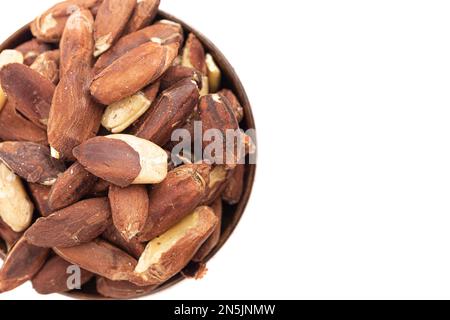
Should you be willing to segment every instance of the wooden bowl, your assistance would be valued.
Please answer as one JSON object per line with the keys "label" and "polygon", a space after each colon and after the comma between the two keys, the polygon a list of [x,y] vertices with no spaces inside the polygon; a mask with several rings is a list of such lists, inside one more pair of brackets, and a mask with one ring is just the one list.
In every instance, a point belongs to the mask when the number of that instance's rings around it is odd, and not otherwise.
{"label": "wooden bowl", "polygon": [[[249,100],[242,84],[234,69],[225,57],[215,45],[202,34],[191,27],[187,24],[175,17],[160,10],[157,19],[168,19],[176,22],[182,25],[186,34],[192,32],[198,37],[205,47],[206,51],[212,54],[216,62],[222,71],[223,77],[223,87],[229,88],[236,94],[244,109],[245,113],[245,117],[241,124],[242,130],[255,129],[255,124]],[[209,261],[221,248],[227,241],[239,222],[244,212],[250,197],[254,181],[256,169],[256,165],[246,165],[244,193],[240,201],[237,205],[233,206],[224,205],[222,233],[219,243],[213,251],[208,257],[205,262]],[[12,49],[32,38],[28,24],[16,32],[2,44],[0,46],[0,51],[7,49]],[[70,292],[65,295],[80,299],[104,299],[95,291],[95,282],[92,281],[83,287],[83,291]],[[182,275],[178,274],[151,294],[158,292],[173,286],[184,279]],[[0,246],[0,251],[2,251],[2,246]],[[2,252],[0,252],[0,257],[2,256]]]}

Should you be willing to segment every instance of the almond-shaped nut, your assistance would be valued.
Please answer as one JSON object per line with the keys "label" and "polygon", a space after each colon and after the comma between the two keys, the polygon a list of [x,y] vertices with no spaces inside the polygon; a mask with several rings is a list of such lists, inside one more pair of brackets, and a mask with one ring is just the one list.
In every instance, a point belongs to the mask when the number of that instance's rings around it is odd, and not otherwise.
{"label": "almond-shaped nut", "polygon": [[218,218],[210,207],[200,207],[166,232],[159,237],[148,244],[136,267],[135,272],[142,281],[150,285],[163,283],[181,271],[190,261],[201,246],[210,236],[218,224]]}
{"label": "almond-shaped nut", "polygon": [[136,5],[136,0],[104,0],[98,9],[95,20],[95,30],[94,34],[95,42],[95,47],[94,56],[97,57],[109,49],[122,33],[133,12]]}
{"label": "almond-shaped nut", "polygon": [[14,245],[22,236],[22,233],[16,232],[13,230],[0,218],[0,239],[1,239],[5,242],[7,251],[9,251]]}
{"label": "almond-shaped nut", "polygon": [[189,79],[184,79],[176,84],[172,87],[162,92],[155,104],[145,115],[141,117],[133,127],[131,133],[141,138],[149,140],[161,146],[163,146],[169,142],[173,131],[183,126],[191,115],[198,103],[199,95],[197,84],[193,81]]}
{"label": "almond-shaped nut", "polygon": [[208,53],[207,55],[206,53],[206,60],[205,60],[207,68],[207,73],[209,81],[209,91],[212,93],[216,93],[220,88],[221,84],[222,74],[220,69],[217,65],[212,55]]}
{"label": "almond-shaped nut", "polygon": [[[32,282],[33,288],[39,293],[44,295],[56,293],[62,293],[71,291],[70,284],[71,271],[72,264],[66,261],[58,256],[54,256],[46,262],[46,263],[38,273],[33,277]],[[83,285],[93,278],[93,274],[80,268],[80,285]]]}
{"label": "almond-shaped nut", "polygon": [[0,80],[2,87],[8,98],[13,100],[18,111],[35,124],[43,128],[46,128],[48,121],[50,109],[55,88],[54,84],[49,80],[36,71],[23,64],[13,63],[2,68],[0,72]]}
{"label": "almond-shaped nut", "polygon": [[181,166],[170,172],[165,180],[160,184],[155,186],[149,193],[149,216],[144,229],[138,237],[143,242],[152,240],[165,232],[193,211],[201,202],[204,199],[207,189],[211,167],[205,164],[194,164]]}
{"label": "almond-shaped nut", "polygon": [[190,79],[195,81],[199,89],[203,88],[202,87],[202,74],[195,69],[187,67],[181,66],[171,66],[161,78],[161,90],[166,90],[173,86],[180,81],[186,79]]}
{"label": "almond-shaped nut", "polygon": [[60,50],[53,50],[49,51],[43,53],[38,56],[30,67],[31,68],[56,85],[59,81],[59,66]]}
{"label": "almond-shaped nut", "polygon": [[3,164],[0,162],[0,217],[14,232],[22,232],[28,228],[31,223],[34,207],[28,196],[22,183],[19,177],[18,177]]}
{"label": "almond-shaped nut", "polygon": [[156,81],[170,66],[178,51],[178,44],[162,45],[152,42],[148,42],[130,51],[116,60],[109,66],[97,75],[95,77],[90,88],[92,95],[102,104],[109,105],[132,95],[148,85]]}
{"label": "almond-shaped nut", "polygon": [[241,200],[244,188],[245,165],[239,164],[233,171],[225,189],[222,195],[222,199],[226,202],[231,205],[236,205]]}
{"label": "almond-shaped nut", "polygon": [[12,63],[18,63],[22,64],[24,62],[24,58],[22,53],[18,50],[6,49],[7,50],[3,50],[0,54],[0,69],[1,69],[5,66]]}
{"label": "almond-shaped nut", "polygon": [[71,206],[56,212],[47,217],[38,219],[25,233],[25,238],[32,244],[41,247],[71,247],[90,242],[95,239],[103,233],[110,223],[111,213],[109,203],[107,198],[97,198],[81,201]]}
{"label": "almond-shaped nut", "polygon": [[133,271],[136,266],[137,262],[134,258],[112,245],[103,240],[98,240],[100,239],[76,247],[68,248],[54,248],[54,251],[65,260],[95,274],[99,275],[114,281],[127,281],[133,278]]}
{"label": "almond-shaped nut", "polygon": [[24,59],[23,63],[29,66],[33,64],[34,63],[36,58],[41,54],[47,51],[51,50],[51,46],[45,43],[38,41],[37,39],[33,38],[33,39],[26,42],[22,44],[15,48],[15,50],[20,51],[23,55]]}
{"label": "almond-shaped nut", "polygon": [[137,31],[149,25],[153,21],[156,16],[160,4],[160,0],[139,0],[134,11],[132,16],[129,21],[125,29],[124,33],[127,34]]}
{"label": "almond-shaped nut", "polygon": [[28,183],[28,188],[30,192],[32,198],[39,212],[39,213],[42,217],[46,217],[53,213],[55,211],[50,208],[49,203],[49,195],[51,188],[51,187],[35,183]]}
{"label": "almond-shaped nut", "polygon": [[21,238],[8,254],[0,271],[0,293],[12,290],[16,288],[32,278],[41,268],[44,264],[46,260],[50,250],[45,248],[41,248],[31,245],[23,238]]}
{"label": "almond-shaped nut", "polygon": [[203,202],[204,204],[209,205],[214,202],[215,202],[217,198],[220,198],[220,196],[226,187],[228,179],[230,176],[230,170],[228,170],[226,166],[219,165],[214,167],[210,174],[209,179],[208,189],[207,193]]}
{"label": "almond-shaped nut", "polygon": [[145,226],[148,216],[149,204],[149,200],[146,186],[142,185],[135,185],[125,188],[121,188],[117,186],[110,186],[109,197],[114,225],[126,240],[132,240],[137,234],[141,232]]}
{"label": "almond-shaped nut", "polygon": [[109,50],[99,57],[94,67],[95,74],[99,73],[119,58],[130,51],[150,41],[158,39],[157,43],[165,45],[175,42],[181,45],[183,38],[182,27],[178,24],[170,24],[158,22],[158,23],[127,35],[118,40],[116,44]]}
{"label": "almond-shaped nut", "polygon": [[145,244],[142,243],[136,239],[126,240],[112,222],[102,235],[102,238],[121,249],[133,257],[137,259],[141,256],[145,248]]}
{"label": "almond-shaped nut", "polygon": [[230,104],[231,107],[236,118],[239,123],[243,120],[244,116],[244,110],[238,99],[232,91],[228,89],[223,89],[217,93],[219,94],[226,98]]}
{"label": "almond-shaped nut", "polygon": [[71,15],[67,22],[65,30],[60,44],[61,58],[60,62],[61,80],[56,88],[50,112],[48,127],[48,137],[50,145],[54,151],[51,155],[66,159],[73,160],[72,149],[96,135],[100,127],[103,108],[94,102],[88,90],[92,77],[92,72],[91,68],[93,47],[93,18],[91,13],[85,9]]}
{"label": "almond-shaped nut", "polygon": [[188,67],[193,68],[199,71],[204,75],[207,75],[207,70],[205,50],[202,44],[198,38],[192,33],[190,33],[186,41],[185,48],[184,46],[182,60],[182,65]]}
{"label": "almond-shaped nut", "polygon": [[85,168],[87,170],[93,174],[120,187],[126,187],[132,184],[157,184],[164,180],[167,175],[168,160],[166,152],[161,148],[155,144],[147,140],[141,139],[131,135],[117,134],[104,137],[98,137],[91,139],[78,147],[74,149],[74,155]]}
{"label": "almond-shaped nut", "polygon": [[96,283],[96,288],[98,293],[104,297],[114,299],[132,299],[140,297],[147,295],[156,289],[159,286],[138,286],[130,282],[126,281],[114,281],[107,279],[103,277],[98,277]]}
{"label": "almond-shaped nut", "polygon": [[102,125],[107,129],[113,133],[118,133],[122,132],[126,129],[138,119],[150,108],[156,97],[159,91],[159,82],[151,85],[143,91],[140,91],[132,96],[115,103],[106,108],[102,121]]}
{"label": "almond-shaped nut", "polygon": [[30,142],[4,142],[0,144],[0,160],[4,163],[16,174],[31,183],[39,183],[43,185],[49,186],[53,185],[57,178],[65,169],[64,163],[51,158],[49,148],[42,145]]}
{"label": "almond-shaped nut", "polygon": [[90,193],[97,182],[98,178],[87,171],[84,168],[79,162],[75,162],[71,167],[58,177],[49,194],[48,202],[50,207],[53,210],[58,210],[69,206],[77,202]]}
{"label": "almond-shaped nut", "polygon": [[195,262],[200,262],[204,261],[217,245],[219,243],[221,235],[222,222],[223,208],[222,201],[219,197],[211,206],[211,208],[216,216],[218,220],[218,222],[213,232],[210,237],[206,240],[197,252],[192,260]]}

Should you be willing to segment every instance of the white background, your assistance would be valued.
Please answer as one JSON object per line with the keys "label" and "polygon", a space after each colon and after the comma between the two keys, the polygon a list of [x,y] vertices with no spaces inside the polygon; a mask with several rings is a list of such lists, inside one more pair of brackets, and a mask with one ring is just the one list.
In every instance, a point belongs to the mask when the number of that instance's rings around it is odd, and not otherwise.
{"label": "white background", "polygon": [[[170,299],[279,299],[450,298],[450,151],[450,3],[446,1],[382,0],[370,1],[214,0],[162,0],[162,8],[191,24],[216,43],[237,70],[252,102],[259,135],[259,168],[254,193],[242,222],[227,244],[209,265],[209,272],[204,280],[186,282],[151,298]],[[4,39],[55,1],[15,0],[2,3],[0,14],[0,39]],[[58,295],[47,297],[36,295],[28,284],[10,293],[1,295],[0,299],[61,299]]]}

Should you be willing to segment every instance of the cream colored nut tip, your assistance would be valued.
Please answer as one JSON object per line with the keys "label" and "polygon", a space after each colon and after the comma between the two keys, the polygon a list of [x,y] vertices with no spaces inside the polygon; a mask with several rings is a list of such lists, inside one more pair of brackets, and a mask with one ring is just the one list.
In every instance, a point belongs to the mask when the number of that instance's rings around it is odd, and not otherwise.
{"label": "cream colored nut tip", "polygon": [[202,89],[200,91],[200,97],[202,97],[208,95],[210,93],[209,84],[209,80],[207,76],[202,76]]}
{"label": "cream colored nut tip", "polygon": [[132,135],[120,134],[108,135],[107,138],[120,140],[126,143],[138,153],[140,157],[141,170],[138,176],[132,184],[156,184],[161,182],[166,178],[168,171],[168,156],[165,150],[152,142]]}
{"label": "cream colored nut tip", "polygon": [[23,232],[30,226],[34,209],[34,207],[28,196],[20,179],[2,163],[0,163],[0,216],[5,223],[15,232]]}
{"label": "cream colored nut tip", "polygon": [[55,149],[52,147],[50,148],[51,156],[51,157],[59,160],[61,157],[60,153]]}
{"label": "cream colored nut tip", "polygon": [[94,57],[98,57],[102,54],[110,49],[112,42],[112,36],[111,34],[107,34],[107,35],[101,37],[96,41],[95,46]]}
{"label": "cream colored nut tip", "polygon": [[206,57],[206,63],[208,72],[209,86],[209,90],[211,93],[215,93],[220,89],[222,74],[220,69],[217,65],[214,59],[211,54],[207,54]]}
{"label": "cream colored nut tip", "polygon": [[18,63],[23,64],[24,60],[23,54],[19,51],[15,50],[11,50],[7,49],[8,50],[3,50],[0,54],[0,69],[4,66],[8,64],[14,63]]}

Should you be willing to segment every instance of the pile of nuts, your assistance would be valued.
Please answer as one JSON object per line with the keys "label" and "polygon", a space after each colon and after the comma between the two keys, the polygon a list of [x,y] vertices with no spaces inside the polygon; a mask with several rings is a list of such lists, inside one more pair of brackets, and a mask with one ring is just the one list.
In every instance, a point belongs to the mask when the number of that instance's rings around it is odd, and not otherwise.
{"label": "pile of nuts", "polygon": [[[222,74],[212,55],[207,53],[199,39],[193,34],[185,34],[180,24],[167,20],[155,21],[160,0],[69,0],[57,4],[35,19],[30,26],[34,38],[16,48],[0,52],[0,204],[0,245],[7,254],[0,272],[0,292],[10,291],[30,279],[37,292],[44,294],[68,292],[95,281],[97,292],[106,298],[131,298],[151,292],[182,271],[191,261],[202,263],[217,245],[221,235],[222,203],[238,204],[243,191],[245,165],[238,161],[238,156],[223,163],[181,157],[182,163],[175,163],[171,154],[173,132],[178,129],[193,131],[194,122],[201,121],[204,130],[215,129],[224,132],[229,129],[237,130],[244,117],[243,109],[233,92],[222,87]],[[246,135],[244,156],[254,151],[251,138]]]}

